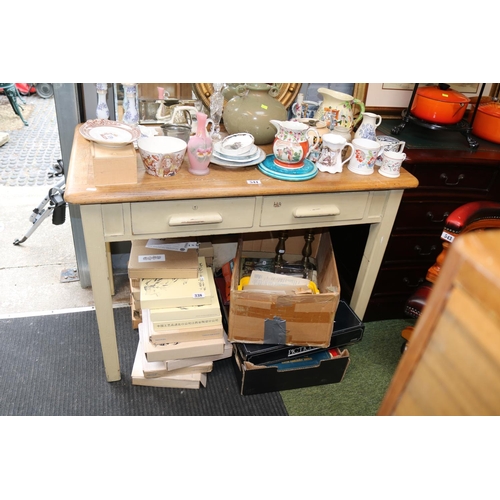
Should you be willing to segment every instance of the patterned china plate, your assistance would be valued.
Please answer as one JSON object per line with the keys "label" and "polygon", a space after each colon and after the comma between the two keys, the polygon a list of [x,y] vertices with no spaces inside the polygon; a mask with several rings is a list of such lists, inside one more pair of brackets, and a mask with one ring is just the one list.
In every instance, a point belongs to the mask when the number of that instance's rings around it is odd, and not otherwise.
{"label": "patterned china plate", "polygon": [[255,145],[253,145],[251,149],[244,155],[231,155],[223,153],[220,144],[222,143],[216,142],[213,147],[215,155],[220,158],[225,160],[232,161],[238,161],[242,162],[247,161],[252,161],[259,152],[260,148]]}
{"label": "patterned china plate", "polygon": [[266,153],[260,148],[258,148],[258,155],[255,155],[254,160],[248,160],[244,162],[236,161],[230,161],[219,157],[214,154],[212,156],[211,163],[228,168],[240,168],[257,165],[265,159]]}
{"label": "patterned china plate", "polygon": [[115,121],[104,119],[96,119],[94,120],[89,120],[81,125],[79,129],[80,132],[83,137],[88,140],[109,147],[120,147],[131,143],[139,139],[141,135],[140,130],[132,127],[126,124]]}

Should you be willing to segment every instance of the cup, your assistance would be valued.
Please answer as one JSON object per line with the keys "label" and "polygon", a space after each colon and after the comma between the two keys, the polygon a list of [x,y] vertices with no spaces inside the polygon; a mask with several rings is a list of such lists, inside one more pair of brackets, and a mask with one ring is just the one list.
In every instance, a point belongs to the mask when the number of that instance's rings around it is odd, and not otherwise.
{"label": "cup", "polygon": [[385,151],[382,156],[382,163],[379,169],[379,173],[387,177],[395,178],[399,177],[400,173],[401,166],[406,157],[405,153],[389,151]]}
{"label": "cup", "polygon": [[[336,173],[342,172],[344,164],[351,159],[354,153],[354,149],[352,144],[346,141],[346,139],[340,136],[333,134],[324,134],[322,137],[322,150],[316,163],[319,170],[323,172]],[[346,148],[350,148],[349,153],[345,152]],[[344,160],[343,159],[347,153],[347,156]]]}
{"label": "cup", "polygon": [[376,161],[376,165],[381,166],[382,162],[382,156],[385,151],[403,152],[405,146],[405,142],[390,136],[378,136],[376,140],[383,146]]}
{"label": "cup", "polygon": [[374,166],[380,150],[382,147],[378,142],[362,138],[356,138],[351,141],[354,149],[354,154],[351,158],[348,165],[348,169],[353,172],[360,175],[371,175],[374,171]]}

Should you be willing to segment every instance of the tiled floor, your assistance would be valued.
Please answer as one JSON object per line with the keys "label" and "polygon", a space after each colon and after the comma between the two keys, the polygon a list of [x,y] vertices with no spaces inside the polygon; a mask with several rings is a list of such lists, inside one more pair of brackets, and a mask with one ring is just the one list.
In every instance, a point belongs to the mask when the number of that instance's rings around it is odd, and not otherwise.
{"label": "tiled floor", "polygon": [[[83,289],[78,281],[72,281],[76,267],[76,260],[69,211],[66,211],[66,221],[60,225],[53,225],[51,217],[46,218],[28,238],[25,242],[14,246],[14,241],[22,238],[33,226],[30,216],[48,194],[49,189],[61,179],[53,176],[53,166],[61,156],[58,131],[53,98],[44,100],[36,96],[29,96],[26,101],[36,106],[28,121],[29,126],[17,131],[9,131],[9,141],[0,149],[0,316],[5,317],[45,313],[78,308],[90,308],[94,305],[91,288]],[[115,276],[115,304],[120,305],[129,303],[127,277],[118,270]]]}

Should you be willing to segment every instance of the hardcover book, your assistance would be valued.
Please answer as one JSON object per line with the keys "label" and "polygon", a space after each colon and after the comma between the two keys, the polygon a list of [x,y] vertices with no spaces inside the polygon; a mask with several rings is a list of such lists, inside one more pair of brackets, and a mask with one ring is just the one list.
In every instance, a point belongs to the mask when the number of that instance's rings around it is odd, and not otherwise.
{"label": "hardcover book", "polygon": [[148,361],[164,361],[176,359],[192,358],[201,356],[220,355],[224,352],[224,341],[223,337],[220,338],[194,341],[155,345],[145,336],[143,343],[145,355]]}
{"label": "hardcover book", "polygon": [[233,345],[228,341],[226,333],[224,333],[224,346],[222,354],[189,358],[169,360],[165,361],[165,364],[168,371],[181,369],[182,368],[192,366],[200,363],[204,363],[210,361],[215,362],[224,359],[233,357]]}
{"label": "hardcover book", "polygon": [[158,278],[147,278],[141,279],[141,286],[140,297],[142,308],[163,308],[200,305],[205,304],[211,304],[214,298],[209,283],[209,274],[212,274],[211,269],[206,267],[205,257],[198,257],[198,278],[174,278],[170,279]]}
{"label": "hardcover book", "polygon": [[196,279],[198,272],[198,253],[196,249],[190,249],[184,252],[146,247],[148,240],[135,240],[132,243],[128,266],[128,272],[129,278],[187,278]]}
{"label": "hardcover book", "polygon": [[144,352],[141,348],[141,342],[139,341],[138,347],[134,361],[131,376],[132,385],[173,388],[192,389],[199,389],[201,385],[206,387],[207,377],[206,373],[172,374],[154,378],[145,378],[142,368],[142,357],[144,356]]}
{"label": "hardcover book", "polygon": [[190,328],[168,329],[157,331],[153,328],[150,318],[148,309],[143,309],[143,329],[151,342],[156,345],[161,344],[166,344],[178,342],[187,342],[210,339],[214,339],[218,338],[222,339],[224,331],[222,325],[222,321],[220,318],[218,324],[211,324],[204,326],[199,326]]}
{"label": "hardcover book", "polygon": [[212,371],[213,367],[213,360],[202,362],[174,370],[168,370],[166,362],[162,361],[155,361],[151,362],[147,361],[144,351],[143,346],[145,332],[142,322],[139,326],[139,344],[137,348],[141,350],[142,368],[143,374],[145,378],[155,378],[170,375],[183,375],[193,373],[208,373]]}
{"label": "hardcover book", "polygon": [[220,317],[221,313],[213,275],[210,268],[208,268],[208,288],[213,299],[210,304],[195,305],[191,306],[169,307],[143,307],[149,309],[150,317],[153,324],[161,322],[167,322],[176,320],[180,320],[209,317]]}

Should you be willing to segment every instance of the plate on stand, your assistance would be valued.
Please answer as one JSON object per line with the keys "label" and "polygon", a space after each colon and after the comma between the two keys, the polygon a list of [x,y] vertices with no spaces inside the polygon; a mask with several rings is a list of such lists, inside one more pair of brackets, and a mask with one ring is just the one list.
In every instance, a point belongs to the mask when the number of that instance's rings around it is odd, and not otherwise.
{"label": "plate on stand", "polygon": [[121,147],[131,143],[140,138],[141,134],[140,130],[138,128],[134,128],[124,123],[105,119],[96,119],[94,120],[89,120],[81,125],[79,129],[80,132],[83,137],[88,140],[109,147]]}
{"label": "plate on stand", "polygon": [[259,165],[258,167],[260,171],[269,176],[280,180],[293,181],[302,181],[314,178],[318,172],[317,166],[309,160],[304,160],[304,165],[299,168],[291,168],[281,167],[275,164],[273,154],[267,156]]}

